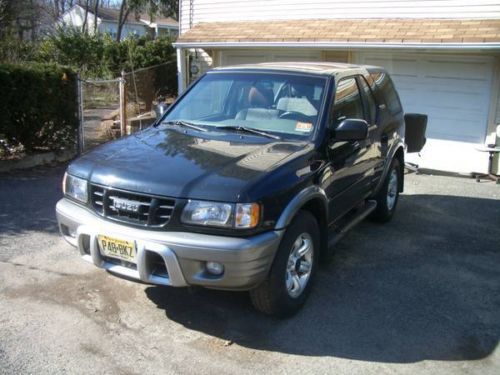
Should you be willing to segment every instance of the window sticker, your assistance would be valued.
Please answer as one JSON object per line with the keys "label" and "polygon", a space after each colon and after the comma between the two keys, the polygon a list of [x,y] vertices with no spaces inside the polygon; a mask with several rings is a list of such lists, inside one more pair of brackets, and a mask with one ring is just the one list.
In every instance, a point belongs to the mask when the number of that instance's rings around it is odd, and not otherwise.
{"label": "window sticker", "polygon": [[295,131],[300,132],[304,132],[306,133],[311,132],[313,124],[308,122],[299,122],[301,121],[297,122],[295,127]]}

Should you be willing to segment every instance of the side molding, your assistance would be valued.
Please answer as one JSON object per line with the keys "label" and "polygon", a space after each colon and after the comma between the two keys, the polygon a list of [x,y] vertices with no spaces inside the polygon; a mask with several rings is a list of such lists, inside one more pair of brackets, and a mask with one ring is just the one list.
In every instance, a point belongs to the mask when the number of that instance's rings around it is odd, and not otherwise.
{"label": "side molding", "polygon": [[323,202],[328,219],[328,200],[324,190],[316,186],[309,186],[303,190],[298,193],[288,204],[283,211],[276,224],[275,229],[277,230],[285,228],[289,225],[295,216],[298,211],[308,202],[313,199],[319,198]]}

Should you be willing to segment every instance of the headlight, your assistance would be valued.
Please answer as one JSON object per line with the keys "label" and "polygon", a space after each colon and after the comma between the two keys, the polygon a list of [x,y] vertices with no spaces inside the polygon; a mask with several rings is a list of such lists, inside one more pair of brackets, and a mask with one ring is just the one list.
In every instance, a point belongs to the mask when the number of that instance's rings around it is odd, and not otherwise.
{"label": "headlight", "polygon": [[87,186],[87,180],[72,176],[68,174],[65,174],[63,182],[63,190],[64,194],[70,197],[83,203],[86,203],[88,199]]}
{"label": "headlight", "polygon": [[258,224],[260,217],[260,207],[257,203],[245,204],[236,204],[190,200],[184,208],[181,218],[181,222],[188,224],[214,226],[231,228],[232,227],[245,229],[254,228]]}
{"label": "headlight", "polygon": [[200,201],[196,201],[190,200],[184,209],[181,218],[182,222],[190,224],[207,225],[226,227],[232,227],[233,208],[232,204],[214,202]]}

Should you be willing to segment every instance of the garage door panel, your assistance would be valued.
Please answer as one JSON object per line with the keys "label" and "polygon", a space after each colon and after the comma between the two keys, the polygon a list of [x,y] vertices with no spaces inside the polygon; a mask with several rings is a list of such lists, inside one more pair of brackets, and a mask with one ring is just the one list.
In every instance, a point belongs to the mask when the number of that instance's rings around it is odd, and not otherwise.
{"label": "garage door panel", "polygon": [[463,131],[469,130],[473,134],[479,134],[474,128],[470,127],[470,123],[477,121],[478,115],[469,112],[456,110],[457,111],[451,111],[454,113],[446,114],[448,113],[443,114],[442,108],[429,108],[426,114],[440,125],[432,128],[440,129],[444,132],[445,127],[442,123],[443,120],[455,122],[464,122],[464,127]]}
{"label": "garage door panel", "polygon": [[[469,112],[461,110],[453,109],[455,108],[450,109],[439,107],[428,108],[427,113],[429,119],[432,119],[433,123],[435,122],[434,126],[427,128],[431,129],[434,128],[438,128],[443,131],[445,130],[445,126],[436,120],[441,120],[445,119],[448,121],[466,121],[464,131],[469,131],[472,133],[477,134],[479,139],[484,136],[482,132],[477,132],[475,128],[469,125],[477,122],[477,118],[481,116],[481,113],[476,114]],[[453,113],[442,113],[447,111]]]}
{"label": "garage door panel", "polygon": [[[488,101],[484,98],[473,97],[469,98],[469,94],[448,96],[448,93],[436,91],[421,91],[423,96],[417,97],[415,90],[410,90],[398,89],[405,112],[412,112],[416,111],[420,113],[432,114],[437,113],[444,117],[451,118],[460,117],[458,118],[468,117],[476,123],[487,116],[487,105]],[[478,132],[477,126],[470,124],[475,132]],[[468,101],[470,105],[463,105],[464,100]],[[413,96],[414,98],[409,100],[405,98]],[[442,95],[441,100],[435,99]]]}
{"label": "garage door panel", "polygon": [[428,138],[437,138],[441,139],[463,141],[467,140],[473,142],[481,142],[480,138],[475,132],[471,131],[469,126],[470,120],[466,119],[452,119],[438,116],[434,116],[434,121],[440,123],[441,126],[428,129],[427,134]]}
{"label": "garage door panel", "polygon": [[395,76],[418,76],[418,66],[414,59],[408,58],[398,58],[390,59],[381,57],[383,58],[370,58],[366,60],[365,64],[379,66],[384,66],[391,70],[392,74]]}
{"label": "garage door panel", "polygon": [[468,85],[464,84],[456,85],[440,85],[430,81],[427,85],[418,85],[417,87],[419,91],[427,94],[433,101],[438,100],[438,102],[444,101],[450,98],[455,101],[460,103],[460,106],[466,108],[473,108],[479,105],[483,109],[488,109],[489,103],[484,102],[489,100],[489,91],[485,92],[485,85],[478,87],[475,85]]}
{"label": "garage door panel", "polygon": [[467,80],[465,81],[474,80],[487,81],[489,78],[486,63],[453,61],[445,60],[439,61],[431,60],[425,62],[425,75],[430,78],[435,78],[453,80]]}
{"label": "garage door panel", "polygon": [[223,65],[229,65],[248,64],[266,62],[268,57],[263,54],[257,54],[237,53],[233,53],[229,55],[223,54]]}
{"label": "garage door panel", "polygon": [[275,53],[272,57],[272,61],[284,62],[297,61],[319,61],[321,57],[322,56],[318,53]]}
{"label": "garage door panel", "polygon": [[464,92],[482,96],[489,96],[489,93],[485,91],[485,87],[488,86],[488,82],[473,80],[450,80],[438,78],[433,78],[427,77],[422,79],[419,85],[424,87],[430,89],[446,90],[452,92]]}
{"label": "garage door panel", "polygon": [[[441,92],[437,90],[429,90],[424,92],[430,97],[423,98],[422,104],[427,105],[431,108],[441,108],[445,110],[454,109],[465,113],[470,112],[476,114],[484,114],[484,98],[462,93],[455,93],[452,95],[446,92]],[[441,95],[439,102],[432,100]],[[467,105],[463,104],[467,101]]]}
{"label": "garage door panel", "polygon": [[461,142],[477,143],[477,136],[473,134],[468,134],[462,133],[457,129],[457,133],[452,135],[448,130],[446,133],[434,132],[429,132],[428,137],[431,139],[436,139]]}

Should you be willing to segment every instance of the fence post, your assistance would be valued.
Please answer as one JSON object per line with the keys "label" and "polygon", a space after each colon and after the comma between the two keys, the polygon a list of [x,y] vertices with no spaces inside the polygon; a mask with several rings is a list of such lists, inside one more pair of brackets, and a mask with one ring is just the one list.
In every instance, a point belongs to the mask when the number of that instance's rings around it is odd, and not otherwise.
{"label": "fence post", "polygon": [[120,108],[120,123],[121,137],[125,136],[127,133],[127,122],[126,105],[127,107],[126,98],[126,88],[125,73],[123,70],[121,73],[121,77],[119,80],[119,86]]}
{"label": "fence post", "polygon": [[78,117],[79,123],[78,132],[77,137],[78,135],[78,140],[77,151],[80,156],[83,152],[85,147],[84,141],[85,143],[84,134],[84,118],[83,105],[84,107],[83,100],[83,87],[79,71],[77,74],[77,85]]}

